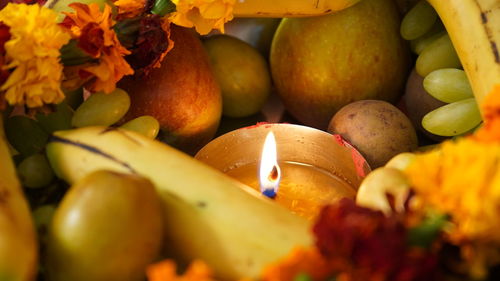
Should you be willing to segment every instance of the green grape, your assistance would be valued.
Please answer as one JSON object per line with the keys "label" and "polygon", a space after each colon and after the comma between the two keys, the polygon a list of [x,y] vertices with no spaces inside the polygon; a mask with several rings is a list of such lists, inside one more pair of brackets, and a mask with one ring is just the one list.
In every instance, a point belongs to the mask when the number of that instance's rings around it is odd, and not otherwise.
{"label": "green grape", "polygon": [[48,205],[43,205],[36,208],[32,213],[33,218],[35,226],[38,232],[40,240],[43,242],[47,241],[46,240],[47,233],[48,227],[56,210],[56,206],[55,206],[51,204],[46,204]]}
{"label": "green grape", "polygon": [[464,71],[460,69],[448,68],[433,71],[423,79],[423,86],[428,93],[437,99],[447,103],[450,103],[473,97],[473,93],[467,77]]}
{"label": "green grape", "polygon": [[444,68],[460,68],[461,64],[457,54],[449,37],[448,34],[444,34],[433,42],[429,44],[426,48],[422,50],[416,61],[416,70],[419,75],[423,77],[427,76],[432,71]]}
{"label": "green grape", "polygon": [[39,123],[32,119],[25,116],[13,116],[5,120],[5,130],[7,138],[9,142],[15,150],[24,156],[28,156],[36,153],[42,150],[47,142],[48,138],[48,133],[43,130]]}
{"label": "green grape", "polygon": [[400,30],[401,35],[404,39],[408,40],[412,40],[422,36],[430,30],[436,21],[437,17],[437,14],[433,7],[426,1],[420,1],[411,9],[408,12],[404,17],[401,23]]}
{"label": "green grape", "polygon": [[437,39],[447,33],[444,26],[440,20],[437,20],[436,22],[431,29],[425,34],[424,35],[410,41],[410,46],[412,51],[416,54],[420,54],[425,47],[426,47],[431,43]]}
{"label": "green grape", "polygon": [[72,128],[71,123],[72,118],[73,114],[73,111],[69,105],[64,102],[56,106],[56,111],[48,114],[39,113],[35,116],[40,126],[49,134],[59,130],[66,130]]}
{"label": "green grape", "polygon": [[126,92],[118,88],[110,94],[96,93],[92,95],[79,106],[75,112],[72,119],[72,124],[74,127],[97,126],[109,126],[115,123],[125,115],[130,106],[130,98]]}
{"label": "green grape", "polygon": [[467,132],[477,126],[482,121],[478,107],[474,98],[470,98],[448,104],[426,114],[422,120],[422,126],[428,131],[434,134],[442,136],[456,136]]}
{"label": "green grape", "polygon": [[38,188],[46,186],[53,180],[54,174],[46,157],[42,154],[35,154],[24,159],[17,167],[17,171],[20,179],[23,185],[29,188]]}
{"label": "green grape", "polygon": [[121,128],[137,132],[148,137],[149,138],[154,139],[158,135],[159,129],[159,122],[154,117],[145,115],[147,116],[141,116],[134,119],[124,124],[119,128]]}

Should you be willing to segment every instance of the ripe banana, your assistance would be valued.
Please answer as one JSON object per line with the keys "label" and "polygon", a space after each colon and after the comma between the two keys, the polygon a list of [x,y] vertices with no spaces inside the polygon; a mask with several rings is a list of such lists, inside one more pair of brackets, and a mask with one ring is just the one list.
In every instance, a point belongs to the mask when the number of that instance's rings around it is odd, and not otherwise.
{"label": "ripe banana", "polygon": [[3,122],[2,116],[0,114],[0,280],[5,281],[23,281],[34,280],[37,267],[37,244],[34,226],[28,204],[24,197],[11,157],[4,133]]}
{"label": "ripe banana", "polygon": [[483,100],[493,89],[494,85],[500,84],[500,3],[496,0],[427,0],[434,7],[445,26],[451,39],[470,82],[476,99],[478,104],[481,105]]}
{"label": "ripe banana", "polygon": [[287,210],[251,189],[220,172],[167,145],[130,131],[100,127],[87,127],[79,129],[56,132],[46,147],[49,160],[57,175],[72,184],[92,171],[103,169],[139,174],[151,180],[162,198],[167,229],[166,250],[174,253],[179,260],[203,259],[212,267],[220,279],[235,280],[245,277],[256,279],[260,274],[264,266],[283,257],[295,246],[307,246],[312,244],[312,235],[309,231],[310,226],[307,221],[292,214]]}
{"label": "ripe banana", "polygon": [[350,7],[361,0],[236,0],[233,10],[234,17],[303,17],[324,15]]}

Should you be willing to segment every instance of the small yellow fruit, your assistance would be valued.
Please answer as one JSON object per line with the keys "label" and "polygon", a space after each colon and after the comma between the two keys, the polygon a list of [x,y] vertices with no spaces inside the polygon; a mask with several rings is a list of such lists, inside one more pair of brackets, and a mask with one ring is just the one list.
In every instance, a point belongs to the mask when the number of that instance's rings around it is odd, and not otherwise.
{"label": "small yellow fruit", "polygon": [[48,280],[60,281],[144,281],[146,266],[154,261],[161,249],[163,233],[163,215],[161,202],[157,193],[150,181],[136,175],[124,174],[108,171],[100,170],[87,175],[70,188],[57,209],[50,224],[47,238],[46,265]]}
{"label": "small yellow fruit", "polygon": [[266,62],[262,55],[255,49],[248,44],[234,37],[226,35],[215,35],[204,41],[204,45],[209,55],[212,66],[217,80],[220,86],[223,100],[223,115],[230,117],[244,117],[252,115],[256,113],[260,110],[267,99],[271,91],[271,84],[270,73]]}

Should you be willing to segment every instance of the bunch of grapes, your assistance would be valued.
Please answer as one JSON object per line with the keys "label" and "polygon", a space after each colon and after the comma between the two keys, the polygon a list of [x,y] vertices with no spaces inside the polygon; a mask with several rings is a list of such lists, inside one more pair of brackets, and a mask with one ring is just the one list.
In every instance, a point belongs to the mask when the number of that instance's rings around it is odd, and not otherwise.
{"label": "bunch of grapes", "polygon": [[423,85],[425,90],[435,98],[448,104],[431,111],[422,118],[422,127],[435,135],[451,137],[465,134],[479,126],[481,122],[481,116],[469,82],[450,38],[432,6],[425,1],[421,0],[410,9],[403,18],[400,31],[403,38],[410,41],[411,49],[417,56],[415,68],[418,74],[424,78]]}

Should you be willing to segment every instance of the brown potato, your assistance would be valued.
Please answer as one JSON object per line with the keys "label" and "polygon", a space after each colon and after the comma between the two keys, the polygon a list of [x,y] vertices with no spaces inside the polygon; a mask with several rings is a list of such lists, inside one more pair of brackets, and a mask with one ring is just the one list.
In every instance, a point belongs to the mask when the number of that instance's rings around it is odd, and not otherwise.
{"label": "brown potato", "polygon": [[329,124],[328,131],[331,133],[339,134],[359,150],[362,155],[366,158],[372,169],[382,166],[395,155],[416,149],[418,145],[418,139],[414,128],[410,121],[401,111],[391,104],[384,101],[376,100],[362,100],[346,105],[334,115]]}

